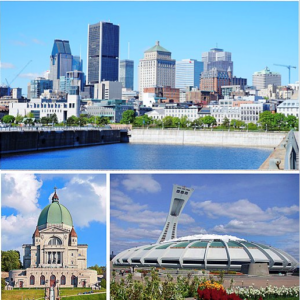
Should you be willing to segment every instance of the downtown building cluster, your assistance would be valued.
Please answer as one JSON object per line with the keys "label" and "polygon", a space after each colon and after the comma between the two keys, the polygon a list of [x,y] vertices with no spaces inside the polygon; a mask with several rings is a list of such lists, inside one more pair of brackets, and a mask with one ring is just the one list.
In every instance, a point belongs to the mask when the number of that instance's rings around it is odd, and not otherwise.
{"label": "downtown building cluster", "polygon": [[[247,79],[235,76],[233,72],[234,66],[231,53],[219,48],[213,48],[209,51],[202,53],[201,60],[188,58],[176,61],[172,56],[172,52],[166,49],[157,41],[154,46],[144,52],[144,57],[140,59],[138,66],[138,92],[134,90],[134,61],[128,59],[120,60],[120,26],[107,22],[101,22],[88,26],[87,34],[88,38],[86,66],[86,74],[83,70],[83,59],[78,55],[73,55],[69,41],[55,39],[50,57],[50,67],[45,76],[36,78],[28,84],[27,98],[22,97],[22,89],[6,87],[0,87],[0,117],[9,114],[15,116],[32,114],[36,120],[56,114],[59,122],[65,122],[69,117],[84,114],[92,116],[108,117],[111,122],[120,122],[123,112],[127,110],[134,110],[138,116],[146,113],[154,119],[161,120],[166,116],[179,117],[186,116],[191,121],[209,114],[215,118],[218,124],[222,124],[225,118],[240,120],[246,123],[257,123],[260,113],[266,110],[276,112],[278,107],[283,106],[281,110],[285,115],[294,115],[298,118],[298,111],[299,103],[298,98],[299,83],[281,87],[281,74],[270,71],[268,67],[253,74],[252,86],[248,86]],[[291,105],[283,105],[285,99],[291,99]]]}

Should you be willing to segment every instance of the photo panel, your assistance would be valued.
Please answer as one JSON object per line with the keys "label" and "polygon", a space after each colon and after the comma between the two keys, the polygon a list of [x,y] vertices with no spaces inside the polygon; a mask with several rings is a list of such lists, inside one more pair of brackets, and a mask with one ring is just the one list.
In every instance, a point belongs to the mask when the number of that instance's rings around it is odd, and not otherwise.
{"label": "photo panel", "polygon": [[[287,287],[297,289],[298,281],[297,275],[299,262],[299,174],[232,174],[228,173],[174,174],[111,174],[110,193],[110,208],[111,296],[117,298],[120,293],[126,293],[132,288],[130,284],[135,281],[133,294],[145,293],[153,279],[161,283],[161,289],[156,293],[166,293],[173,287],[173,292],[178,291],[181,296],[195,297],[199,286],[203,287],[210,280],[221,283],[226,288],[241,293],[240,288],[266,288],[270,285]],[[187,289],[180,290],[183,284]]]}
{"label": "photo panel", "polygon": [[11,299],[12,291],[16,297],[28,297],[54,299],[64,296],[75,296],[79,293],[98,293],[98,299],[106,299],[106,269],[107,265],[106,242],[107,228],[106,224],[107,214],[107,189],[106,174],[44,173],[21,173],[12,172],[1,174],[1,225],[2,277],[5,281],[6,288],[2,292],[2,299]]}

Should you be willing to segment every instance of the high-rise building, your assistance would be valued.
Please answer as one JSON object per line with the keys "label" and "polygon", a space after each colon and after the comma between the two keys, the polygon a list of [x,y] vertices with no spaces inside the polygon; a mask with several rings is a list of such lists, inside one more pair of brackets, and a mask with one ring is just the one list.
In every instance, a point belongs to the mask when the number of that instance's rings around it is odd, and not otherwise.
{"label": "high-rise building", "polygon": [[73,56],[72,67],[72,71],[83,71],[83,61],[80,56]]}
{"label": "high-rise building", "polygon": [[142,99],[144,88],[150,87],[161,86],[169,86],[174,89],[175,85],[175,60],[171,58],[171,52],[160,46],[159,41],[157,41],[155,46],[152,47],[144,52],[144,58],[140,60],[139,65],[139,87],[140,99]]}
{"label": "high-rise building", "polygon": [[122,83],[122,87],[125,88],[133,90],[134,76],[134,62],[133,60],[129,60],[125,59],[127,60],[121,60],[120,63],[120,82]]}
{"label": "high-rise building", "polygon": [[199,88],[200,79],[200,75],[203,70],[203,62],[198,61],[194,59],[184,59],[180,61],[176,61],[176,77],[175,84],[176,88],[178,88],[182,90],[185,90],[187,86],[188,87],[197,87]]}
{"label": "high-rise building", "polygon": [[53,87],[53,81],[51,80],[46,79],[42,77],[39,77],[31,81],[30,86],[30,94],[26,96],[31,99],[35,98],[39,98],[42,93],[46,90],[54,88]]}
{"label": "high-rise building", "polygon": [[268,87],[268,85],[272,84],[276,86],[280,86],[281,84],[281,76],[280,74],[275,72],[271,72],[269,68],[267,67],[261,71],[255,72],[252,77],[252,85],[256,87],[257,91],[258,90],[264,89]]}
{"label": "high-rise building", "polygon": [[231,72],[229,71],[220,71],[215,68],[211,70],[202,72],[201,75],[200,87],[201,91],[206,91],[216,93],[220,96],[222,96],[222,91],[221,87],[224,86],[230,85],[231,79]]}
{"label": "high-rise building", "polygon": [[85,80],[85,76],[83,72],[79,71],[71,71],[67,72],[66,76],[61,76],[60,79],[60,91],[64,92],[69,94],[72,89],[74,92],[74,86],[78,87],[78,93],[80,90],[80,92],[84,91]]}
{"label": "high-rise building", "polygon": [[88,25],[88,38],[87,61],[87,76],[86,80],[87,84],[94,84],[99,83],[102,81],[118,81],[119,79],[119,26],[111,23],[105,22],[100,22],[92,25]]}
{"label": "high-rise building", "polygon": [[208,52],[206,52],[202,53],[202,60],[204,64],[204,71],[208,71],[214,68],[215,68],[219,71],[227,71],[230,66],[230,68],[233,75],[233,63],[231,59],[231,52],[226,52],[222,49],[217,48],[213,48]]}
{"label": "high-rise building", "polygon": [[53,81],[53,89],[58,91],[59,87],[59,80],[60,76],[65,76],[68,71],[72,71],[72,67],[73,59],[71,52],[71,47],[70,49],[69,41],[61,40],[59,40],[55,39],[52,51],[50,58],[50,72],[49,79]]}

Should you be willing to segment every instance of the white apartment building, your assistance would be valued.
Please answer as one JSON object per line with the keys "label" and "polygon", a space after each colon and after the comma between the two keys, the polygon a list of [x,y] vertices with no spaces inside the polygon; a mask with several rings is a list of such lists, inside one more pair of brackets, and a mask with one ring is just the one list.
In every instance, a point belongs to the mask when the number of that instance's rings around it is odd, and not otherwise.
{"label": "white apartment building", "polygon": [[157,109],[146,113],[148,116],[155,120],[162,120],[165,116],[165,109]]}
{"label": "white apartment building", "polygon": [[280,74],[275,72],[271,72],[269,68],[267,67],[261,71],[255,72],[252,77],[252,85],[256,87],[257,90],[265,89],[269,86],[268,85],[272,84],[276,86],[281,86],[281,76]]}
{"label": "white apartment building", "polygon": [[241,111],[240,107],[225,106],[217,105],[218,106],[214,106],[210,107],[210,115],[215,118],[218,125],[221,125],[226,117],[227,118],[228,118],[230,122],[234,119],[236,120],[240,120],[241,115]]}
{"label": "white apartment building", "polygon": [[122,83],[120,82],[107,81],[103,81],[100,83],[94,84],[94,98],[97,99],[109,100],[110,99],[121,99],[122,97]]}
{"label": "white apartment building", "polygon": [[277,113],[281,113],[285,115],[286,116],[292,115],[298,118],[299,116],[299,98],[298,100],[294,100],[288,99],[290,100],[286,100],[280,104],[277,108]]}
{"label": "white apartment building", "polygon": [[197,106],[191,106],[187,108],[179,107],[167,106],[165,109],[165,117],[168,116],[181,118],[182,117],[187,116],[187,117],[189,121],[193,121],[200,117],[198,113],[199,109]]}
{"label": "white apartment building", "polygon": [[239,119],[243,121],[246,123],[252,123],[256,124],[259,119],[259,114],[263,112],[265,110],[267,110],[267,106],[265,104],[261,103],[254,103],[252,104],[242,104],[240,105],[241,119]]}
{"label": "white apartment building", "polygon": [[155,46],[151,48],[144,52],[144,58],[140,60],[138,70],[139,68],[139,75],[138,79],[139,83],[139,94],[140,100],[143,100],[143,96],[144,88],[150,87],[161,86],[169,86],[174,89],[175,85],[175,60],[171,58],[171,52],[160,46],[159,42],[157,41]]}
{"label": "white apartment building", "polygon": [[33,114],[36,119],[40,119],[43,117],[49,117],[54,114],[56,114],[59,122],[66,121],[69,117],[73,116],[79,117],[80,113],[80,99],[78,95],[68,95],[66,99],[57,99],[57,100],[42,98],[31,99],[31,101],[26,103],[9,103],[9,114],[15,117],[19,115],[25,116],[29,113],[33,113]]}

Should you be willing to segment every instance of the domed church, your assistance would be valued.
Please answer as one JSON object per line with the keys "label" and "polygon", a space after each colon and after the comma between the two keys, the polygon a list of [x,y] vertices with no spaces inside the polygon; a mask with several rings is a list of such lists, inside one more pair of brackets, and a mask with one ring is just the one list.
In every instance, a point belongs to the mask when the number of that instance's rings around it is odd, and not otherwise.
{"label": "domed church", "polygon": [[40,214],[35,231],[32,236],[32,244],[27,244],[23,245],[24,252],[23,261],[23,270],[10,270],[9,275],[10,285],[21,288],[42,287],[53,287],[57,285],[63,287],[89,287],[97,282],[97,271],[87,269],[87,244],[78,244],[78,238],[73,225],[72,217],[68,209],[60,202],[55,189],[52,199],[52,203],[45,207]]}

